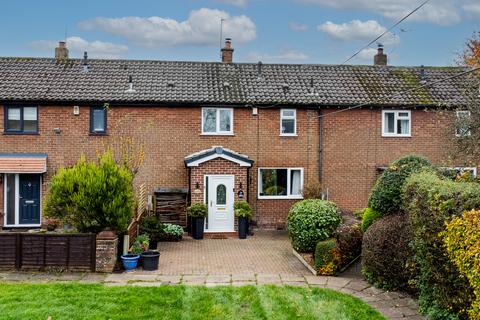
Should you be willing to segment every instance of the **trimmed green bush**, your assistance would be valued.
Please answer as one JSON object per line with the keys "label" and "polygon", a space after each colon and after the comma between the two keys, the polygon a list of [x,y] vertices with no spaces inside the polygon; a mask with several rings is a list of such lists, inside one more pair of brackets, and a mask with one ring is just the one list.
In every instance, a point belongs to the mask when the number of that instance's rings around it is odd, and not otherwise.
{"label": "trimmed green bush", "polygon": [[366,208],[364,211],[362,219],[362,223],[361,227],[363,232],[367,232],[366,231],[373,222],[381,218],[382,216],[383,215],[379,212],[371,208]]}
{"label": "trimmed green bush", "polygon": [[442,233],[444,244],[451,261],[456,265],[461,274],[467,278],[474,291],[476,298],[468,312],[470,320],[480,320],[480,232],[480,210],[472,210],[464,213],[462,217],[456,218],[449,222],[444,232]]}
{"label": "trimmed green bush", "polygon": [[376,286],[389,290],[400,289],[409,291],[413,291],[411,280],[415,276],[413,266],[413,252],[409,246],[409,243],[412,239],[411,226],[407,215],[389,215],[378,220],[373,223],[364,234],[362,248],[362,272],[368,281]]}
{"label": "trimmed green bush", "polygon": [[247,201],[243,200],[239,201],[236,201],[234,204],[234,212],[236,217],[244,217],[250,219],[252,218],[252,209]]}
{"label": "trimmed green bush", "polygon": [[318,274],[323,275],[332,275],[336,274],[340,267],[341,261],[340,253],[338,251],[336,239],[331,238],[329,239],[320,241],[317,243],[314,255],[315,261],[315,266]]}
{"label": "trimmed green bush", "polygon": [[314,199],[308,199],[295,203],[290,209],[287,220],[287,225],[290,238],[294,249],[300,252],[313,252],[318,241],[324,240],[331,236],[340,223],[341,219],[338,208],[335,203],[329,201]]}
{"label": "trimmed green bush", "polygon": [[406,178],[416,172],[422,171],[422,169],[431,167],[430,161],[420,156],[412,155],[408,155],[393,162],[383,173],[376,182],[369,197],[368,206],[383,215],[399,213],[401,208],[402,200],[401,190]]}
{"label": "trimmed green bush", "polygon": [[208,210],[207,206],[203,203],[196,203],[192,204],[187,208],[187,212],[188,216],[195,218],[199,218],[206,217],[208,214]]}
{"label": "trimmed green bush", "polygon": [[111,152],[107,152],[100,157],[98,162],[88,161],[83,155],[73,167],[67,169],[63,168],[59,169],[50,182],[49,192],[45,202],[45,212],[47,216],[71,225],[81,232],[92,232],[97,233],[106,229],[110,229],[118,233],[125,232],[131,220],[134,202],[133,196],[132,175],[128,169],[115,163]]}
{"label": "trimmed green bush", "polygon": [[419,300],[422,311],[428,314],[433,319],[463,319],[467,317],[467,310],[470,306],[474,298],[473,291],[467,280],[461,276],[457,268],[449,259],[440,234],[445,228],[445,223],[455,217],[459,216],[465,211],[480,208],[480,185],[476,183],[456,182],[449,180],[442,180],[435,173],[423,172],[409,176],[404,186],[405,212],[409,212],[413,233],[412,247],[415,253],[415,261],[419,269],[419,274],[416,281],[419,292]]}

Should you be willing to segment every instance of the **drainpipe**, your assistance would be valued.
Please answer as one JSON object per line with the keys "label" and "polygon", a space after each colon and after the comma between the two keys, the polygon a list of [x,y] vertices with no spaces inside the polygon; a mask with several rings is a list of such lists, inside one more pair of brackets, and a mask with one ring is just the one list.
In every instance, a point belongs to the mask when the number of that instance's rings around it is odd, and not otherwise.
{"label": "drainpipe", "polygon": [[318,120],[319,118],[318,125],[319,134],[318,159],[318,179],[321,184],[323,181],[323,146],[324,134],[323,113],[320,107],[318,107]]}

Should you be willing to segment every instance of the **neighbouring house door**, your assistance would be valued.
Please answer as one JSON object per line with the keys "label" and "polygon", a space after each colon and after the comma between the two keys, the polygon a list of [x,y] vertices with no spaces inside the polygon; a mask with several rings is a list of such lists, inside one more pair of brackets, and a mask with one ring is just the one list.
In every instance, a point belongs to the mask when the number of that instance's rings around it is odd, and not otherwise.
{"label": "neighbouring house door", "polygon": [[30,174],[19,174],[19,225],[31,225],[40,224],[40,175]]}
{"label": "neighbouring house door", "polygon": [[234,213],[233,209],[234,195],[234,176],[209,175],[206,180],[208,184],[207,189],[208,220],[206,226],[206,231],[211,232],[234,232]]}

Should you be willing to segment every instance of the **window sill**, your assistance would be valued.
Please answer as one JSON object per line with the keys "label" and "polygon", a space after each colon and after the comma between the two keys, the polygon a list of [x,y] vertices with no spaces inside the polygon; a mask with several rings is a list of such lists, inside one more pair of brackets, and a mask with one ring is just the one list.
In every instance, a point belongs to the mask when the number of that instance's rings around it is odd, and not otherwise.
{"label": "window sill", "polygon": [[232,133],[201,133],[200,136],[234,136],[234,134]]}
{"label": "window sill", "polygon": [[3,134],[6,135],[41,135],[37,132],[12,132],[4,131]]}
{"label": "window sill", "polygon": [[410,138],[411,136],[411,134],[406,135],[396,134],[395,135],[391,134],[382,134],[382,137],[385,138]]}
{"label": "window sill", "polygon": [[303,196],[262,196],[258,195],[257,198],[259,200],[302,200],[303,198]]}
{"label": "window sill", "polygon": [[99,133],[91,132],[90,131],[89,136],[108,136],[108,133],[107,132]]}
{"label": "window sill", "polygon": [[280,134],[280,137],[298,137],[298,134]]}
{"label": "window sill", "polygon": [[41,224],[27,224],[23,225],[4,225],[4,228],[40,228],[41,226]]}

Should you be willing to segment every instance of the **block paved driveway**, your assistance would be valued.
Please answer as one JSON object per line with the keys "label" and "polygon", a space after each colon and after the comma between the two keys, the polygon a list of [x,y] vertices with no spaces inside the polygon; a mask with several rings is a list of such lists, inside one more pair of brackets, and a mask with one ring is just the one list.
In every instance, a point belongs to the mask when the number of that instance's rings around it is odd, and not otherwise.
{"label": "block paved driveway", "polygon": [[308,269],[293,255],[291,246],[286,232],[276,231],[256,231],[254,236],[250,236],[242,240],[236,238],[195,240],[187,236],[181,242],[160,242],[158,248],[161,254],[158,273],[168,275],[191,274],[258,274],[311,275]]}

